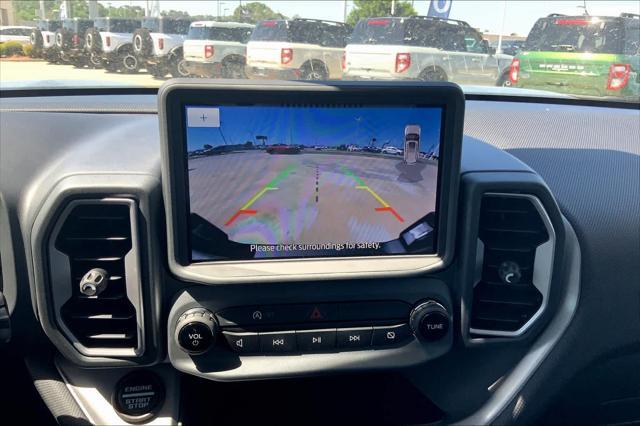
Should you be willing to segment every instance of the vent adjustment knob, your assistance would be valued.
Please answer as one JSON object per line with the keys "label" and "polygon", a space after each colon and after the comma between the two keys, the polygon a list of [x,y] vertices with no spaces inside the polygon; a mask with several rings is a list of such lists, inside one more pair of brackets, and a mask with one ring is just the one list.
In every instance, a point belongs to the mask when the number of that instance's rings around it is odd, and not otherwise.
{"label": "vent adjustment knob", "polygon": [[176,327],[175,336],[176,341],[183,351],[193,355],[202,354],[214,346],[216,340],[218,327],[213,314],[209,310],[202,308],[195,308],[189,310],[182,314],[178,320]]}
{"label": "vent adjustment knob", "polygon": [[109,276],[106,270],[99,268],[94,268],[87,272],[82,278],[79,285],[80,291],[83,295],[91,297],[93,296],[97,296],[101,293],[107,288],[108,284]]}
{"label": "vent adjustment knob", "polygon": [[439,340],[447,335],[450,325],[450,315],[444,306],[433,300],[427,300],[417,305],[413,310],[410,317],[410,324],[415,334],[420,340],[433,341]]}

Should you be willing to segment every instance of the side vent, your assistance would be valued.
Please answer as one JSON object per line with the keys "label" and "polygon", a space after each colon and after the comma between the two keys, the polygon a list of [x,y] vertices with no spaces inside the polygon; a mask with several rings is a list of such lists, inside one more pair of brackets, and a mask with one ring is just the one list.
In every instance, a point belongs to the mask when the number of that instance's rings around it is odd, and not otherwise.
{"label": "side vent", "polygon": [[555,235],[548,216],[539,200],[535,196],[518,194],[485,194],[482,200],[479,227],[476,281],[474,288],[470,324],[470,334],[492,336],[515,337],[524,333],[542,313],[546,307],[551,275]]}
{"label": "side vent", "polygon": [[[143,350],[141,290],[139,273],[136,216],[136,204],[132,199],[73,200],[59,219],[50,241],[50,267],[52,274],[52,289],[58,324],[72,343],[81,353],[91,356],[139,356]],[[81,285],[85,276],[94,279],[93,283],[99,284],[98,291]]]}

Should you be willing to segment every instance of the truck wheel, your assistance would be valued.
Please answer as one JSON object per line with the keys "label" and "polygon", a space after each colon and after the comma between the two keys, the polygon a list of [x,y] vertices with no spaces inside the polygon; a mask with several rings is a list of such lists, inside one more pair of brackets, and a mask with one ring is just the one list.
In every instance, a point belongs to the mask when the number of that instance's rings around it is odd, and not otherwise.
{"label": "truck wheel", "polygon": [[87,65],[87,59],[84,57],[76,57],[71,60],[72,65],[76,68],[84,68],[85,65]]}
{"label": "truck wheel", "polygon": [[221,74],[223,78],[234,79],[246,79],[247,77],[244,69],[244,65],[242,63],[234,61],[229,61],[223,64]]}
{"label": "truck wheel", "polygon": [[92,52],[89,57],[89,63],[92,68],[98,69],[103,67],[103,62],[101,58],[96,52]]}
{"label": "truck wheel", "polygon": [[328,80],[328,73],[325,64],[315,62],[304,64],[301,69],[300,80]]}
{"label": "truck wheel", "polygon": [[153,76],[155,78],[164,78],[167,73],[167,69],[165,66],[148,64],[146,67],[147,72]]}
{"label": "truck wheel", "polygon": [[447,81],[448,79],[444,71],[439,68],[435,67],[431,67],[422,71],[419,76],[419,80],[426,81]]}
{"label": "truck wheel", "polygon": [[39,57],[42,55],[43,47],[43,37],[41,31],[35,28],[30,35],[30,42],[32,46],[31,57]]}
{"label": "truck wheel", "polygon": [[512,85],[512,83],[510,79],[509,78],[508,72],[505,72],[498,80],[496,85],[500,87],[511,87]]}
{"label": "truck wheel", "polygon": [[104,67],[107,72],[114,73],[118,71],[118,63],[114,62],[104,62]]}
{"label": "truck wheel", "polygon": [[179,78],[185,78],[191,76],[186,65],[186,60],[182,57],[177,56],[170,60],[169,71],[172,77]]}
{"label": "truck wheel", "polygon": [[139,69],[139,62],[137,58],[133,53],[129,51],[125,51],[120,54],[119,60],[120,64],[120,68],[124,73],[131,74],[137,73]]}

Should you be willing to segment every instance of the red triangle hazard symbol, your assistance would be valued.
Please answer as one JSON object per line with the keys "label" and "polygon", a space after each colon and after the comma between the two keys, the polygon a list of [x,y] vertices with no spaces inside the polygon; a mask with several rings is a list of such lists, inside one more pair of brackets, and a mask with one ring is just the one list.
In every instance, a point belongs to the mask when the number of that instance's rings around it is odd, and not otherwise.
{"label": "red triangle hazard symbol", "polygon": [[323,319],[323,315],[319,308],[318,307],[314,307],[309,317],[310,319],[315,320]]}

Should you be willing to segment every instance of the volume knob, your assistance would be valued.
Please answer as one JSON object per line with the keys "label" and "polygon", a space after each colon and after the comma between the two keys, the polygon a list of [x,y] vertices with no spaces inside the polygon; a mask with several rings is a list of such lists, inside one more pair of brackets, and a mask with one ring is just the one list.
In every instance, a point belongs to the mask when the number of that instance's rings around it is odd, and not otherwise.
{"label": "volume knob", "polygon": [[416,336],[421,340],[434,341],[439,340],[446,336],[448,332],[450,324],[450,317],[445,307],[439,303],[433,300],[428,300],[417,305],[413,310],[410,317],[410,324]]}
{"label": "volume knob", "polygon": [[213,314],[205,308],[194,308],[183,313],[178,320],[175,333],[175,339],[179,346],[186,352],[193,355],[202,354],[214,346],[216,340],[218,327]]}

